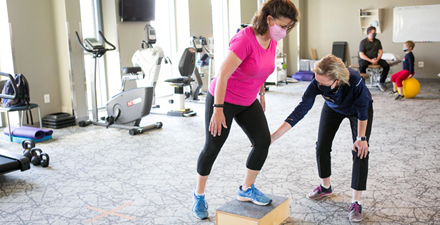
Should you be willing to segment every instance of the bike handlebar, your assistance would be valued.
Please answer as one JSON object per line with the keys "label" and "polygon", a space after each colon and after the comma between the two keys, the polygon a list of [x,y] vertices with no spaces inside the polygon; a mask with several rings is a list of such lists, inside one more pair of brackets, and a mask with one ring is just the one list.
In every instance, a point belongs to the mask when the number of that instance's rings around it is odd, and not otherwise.
{"label": "bike handlebar", "polygon": [[116,49],[116,48],[114,45],[107,41],[107,39],[106,39],[101,31],[99,31],[100,36],[102,37],[105,43],[109,44],[112,48],[94,49],[89,49],[85,47],[80,39],[80,38],[77,31],[75,31],[77,41],[80,46],[84,51],[95,54],[96,58],[97,57],[103,56],[106,51],[112,51]]}
{"label": "bike handlebar", "polygon": [[107,41],[107,39],[106,39],[101,31],[99,31],[99,33],[105,42],[106,43],[110,45],[111,46],[113,47],[110,49],[106,49],[109,51],[115,50],[116,48],[114,45]]}

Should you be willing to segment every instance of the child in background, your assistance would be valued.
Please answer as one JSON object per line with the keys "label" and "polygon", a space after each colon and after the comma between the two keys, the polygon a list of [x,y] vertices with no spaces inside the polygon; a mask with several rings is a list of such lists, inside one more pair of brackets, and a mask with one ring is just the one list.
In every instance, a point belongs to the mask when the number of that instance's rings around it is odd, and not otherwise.
{"label": "child in background", "polygon": [[[391,80],[393,84],[393,90],[390,94],[392,95],[397,94],[399,95],[394,99],[397,100],[404,98],[403,91],[403,86],[402,82],[406,79],[407,79],[411,78],[414,74],[414,65],[415,59],[413,54],[412,51],[414,49],[415,43],[411,41],[406,41],[403,46],[403,51],[406,52],[406,53],[403,60],[403,70],[396,73],[391,76]],[[399,92],[396,91],[399,90]]]}

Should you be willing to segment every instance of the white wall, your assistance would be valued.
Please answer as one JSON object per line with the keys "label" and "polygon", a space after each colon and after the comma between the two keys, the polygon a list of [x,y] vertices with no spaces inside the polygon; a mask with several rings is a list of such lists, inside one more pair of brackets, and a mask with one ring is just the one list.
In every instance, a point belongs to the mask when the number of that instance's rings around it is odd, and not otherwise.
{"label": "white wall", "polygon": [[256,0],[240,0],[241,16],[241,23],[246,24],[250,24],[252,20],[253,17],[258,10],[258,1]]}
{"label": "white wall", "polygon": [[[54,30],[54,19],[52,11],[52,4],[51,0],[40,0],[36,1],[20,0],[8,0],[7,5],[9,20],[12,26],[12,40],[15,57],[15,73],[21,73],[25,75],[30,85],[31,102],[40,104],[42,117],[49,113],[57,112],[61,111],[60,84],[58,65],[58,57]],[[44,94],[50,94],[50,103],[44,103]]]}
{"label": "white wall", "polygon": [[58,72],[60,92],[59,94],[61,102],[61,111],[64,112],[75,115],[78,120],[85,120],[88,116],[86,105],[85,82],[85,78],[83,66],[83,51],[77,43],[75,32],[77,30],[81,36],[80,21],[80,11],[79,0],[52,0],[54,23],[57,57]]}
{"label": "white wall", "polygon": [[[207,38],[213,36],[212,27],[212,14],[211,1],[207,0],[188,0],[189,19],[190,31],[190,36],[202,36]],[[190,43],[190,37],[187,37],[188,43]],[[176,8],[179,9],[181,8]]]}
{"label": "white wall", "polygon": [[[6,0],[0,0],[0,31],[2,31],[2,35],[0,35],[0,71],[4,72],[5,73],[14,74],[14,69],[11,40],[10,37],[10,30],[9,21],[8,17],[7,4]],[[6,79],[2,77],[1,79]]]}
{"label": "white wall", "polygon": [[70,64],[70,59],[68,46],[67,35],[66,13],[65,8],[66,8],[65,1],[60,0],[56,1],[52,1],[53,14],[54,18],[55,39],[56,43],[56,49],[58,57],[58,73],[60,81],[59,84],[61,88],[59,89],[67,91],[60,91],[61,106],[63,112],[71,113],[73,109],[71,99],[71,86],[70,73],[71,69]]}
{"label": "white wall", "polygon": [[301,10],[302,4],[300,0],[291,0],[300,12],[300,18],[299,22],[288,34],[283,40],[284,45],[283,46],[283,52],[287,55],[286,59],[287,71],[287,75],[290,76],[297,72],[298,71],[298,67],[300,56],[300,51],[302,47],[303,46],[299,46],[300,36],[299,36],[301,28],[305,26],[301,16]]}

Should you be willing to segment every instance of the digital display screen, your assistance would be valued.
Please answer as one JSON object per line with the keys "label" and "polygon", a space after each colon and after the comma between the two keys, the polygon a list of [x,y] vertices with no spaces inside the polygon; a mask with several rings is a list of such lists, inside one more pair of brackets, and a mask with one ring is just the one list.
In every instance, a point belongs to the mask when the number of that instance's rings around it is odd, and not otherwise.
{"label": "digital display screen", "polygon": [[120,18],[122,22],[135,21],[142,21],[147,22],[156,20],[155,19],[155,0],[120,0],[119,3],[119,10]]}

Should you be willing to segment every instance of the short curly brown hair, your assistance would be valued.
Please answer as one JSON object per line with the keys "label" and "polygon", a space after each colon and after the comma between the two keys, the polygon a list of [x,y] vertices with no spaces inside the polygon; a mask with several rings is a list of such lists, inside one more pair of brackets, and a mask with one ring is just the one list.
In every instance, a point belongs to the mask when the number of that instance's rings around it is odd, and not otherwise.
{"label": "short curly brown hair", "polygon": [[287,33],[294,27],[299,20],[299,11],[293,3],[289,0],[269,0],[262,4],[260,11],[255,14],[252,20],[252,24],[257,33],[261,35],[265,34],[267,31],[269,26],[267,22],[267,16],[271,15],[274,18],[281,19],[279,18],[283,17],[287,18],[293,21],[292,25],[287,28]]}

